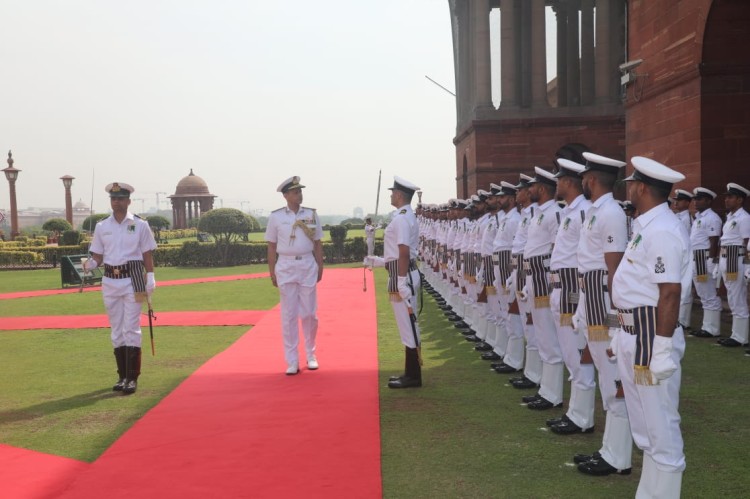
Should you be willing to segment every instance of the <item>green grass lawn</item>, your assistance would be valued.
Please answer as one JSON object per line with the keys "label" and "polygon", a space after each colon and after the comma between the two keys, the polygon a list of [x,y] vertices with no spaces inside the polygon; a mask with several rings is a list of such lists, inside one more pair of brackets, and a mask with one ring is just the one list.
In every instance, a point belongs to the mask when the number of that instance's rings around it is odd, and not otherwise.
{"label": "green grass lawn", "polygon": [[[573,453],[598,450],[605,422],[599,411],[595,434],[561,437],[544,430],[544,420],[563,411],[533,412],[520,405],[520,396],[534,392],[516,390],[506,385],[507,377],[489,372],[489,367],[442,315],[426,293],[420,323],[423,330],[424,387],[411,390],[388,390],[387,377],[403,370],[403,351],[384,289],[385,271],[376,270],[383,492],[385,498],[497,497],[502,498],[634,497],[640,474],[640,451],[634,451],[634,471],[631,476],[587,477],[570,465]],[[109,391],[115,376],[108,329],[0,332],[0,363],[6,376],[0,376],[0,439],[1,443],[92,461],[123,432],[200,365],[235,341],[247,328],[162,328],[157,331],[157,357],[144,353],[144,381],[135,397],[124,398]],[[688,467],[683,480],[683,498],[744,497],[748,488],[746,449],[750,446],[750,406],[745,399],[750,386],[750,359],[739,349],[715,348],[710,340],[690,338],[683,366],[681,413]],[[157,288],[155,299],[159,310],[181,310],[221,307],[228,309],[270,308],[278,299],[276,291],[263,279],[199,285]],[[23,304],[26,313],[63,314],[76,305],[80,313],[103,313],[100,293],[83,293],[43,302],[41,297]],[[220,272],[228,269],[157,269],[162,279],[193,276],[197,272]],[[37,271],[0,273],[2,286],[9,276],[27,283]],[[25,300],[0,301],[0,315],[19,315],[5,312],[9,305],[20,307]],[[234,268],[237,273],[250,273],[254,270]]]}

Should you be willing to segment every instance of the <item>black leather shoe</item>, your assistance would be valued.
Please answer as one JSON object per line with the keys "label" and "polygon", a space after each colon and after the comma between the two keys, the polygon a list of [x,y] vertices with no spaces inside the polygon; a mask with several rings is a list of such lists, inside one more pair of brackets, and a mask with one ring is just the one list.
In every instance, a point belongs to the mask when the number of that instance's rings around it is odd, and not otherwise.
{"label": "black leather shoe", "polygon": [[469,327],[465,327],[467,328],[459,328],[459,329],[461,333],[462,334],[466,336],[476,336],[476,331],[475,331]]}
{"label": "black leather shoe", "polygon": [[527,408],[533,410],[545,410],[562,407],[562,403],[554,404],[543,398],[541,398],[538,400],[527,404]]}
{"label": "black leather shoe", "polygon": [[728,347],[737,347],[742,346],[742,344],[732,338],[724,338],[726,339],[718,340],[718,342],[721,346]]}
{"label": "black leather shoe", "polygon": [[399,378],[406,376],[404,374],[400,375],[394,375],[389,377],[389,382],[399,380],[397,379],[401,379]]}
{"label": "black leather shoe", "polygon": [[481,355],[481,359],[484,360],[491,361],[498,360],[502,360],[502,356],[498,355],[496,352],[492,351],[487,351]]}
{"label": "black leather shoe", "polygon": [[563,422],[567,422],[570,421],[567,415],[562,415],[564,416],[548,419],[546,421],[546,425],[549,427],[559,424]]}
{"label": "black leather shoe", "polygon": [[521,369],[517,369],[510,366],[506,364],[501,363],[501,364],[494,368],[495,372],[499,374],[507,374],[516,373],[521,371]]}
{"label": "black leather shoe", "polygon": [[481,342],[482,340],[475,335],[467,335],[463,338],[467,341],[472,342]]}
{"label": "black leather shoe", "polygon": [[443,299],[439,298],[435,298],[434,302],[435,301],[441,307],[446,305],[448,303]]}
{"label": "black leather shoe", "polygon": [[390,388],[396,389],[407,388],[421,387],[422,383],[420,379],[416,379],[405,376],[401,376],[394,380],[389,381],[388,386]]}
{"label": "black leather shoe", "polygon": [[578,469],[582,473],[594,476],[607,476],[611,474],[630,475],[632,471],[632,468],[630,468],[619,470],[613,467],[602,458],[592,459],[592,460],[579,464]]}
{"label": "black leather shoe", "polygon": [[469,329],[472,327],[462,319],[457,321],[451,321],[454,322],[454,327],[458,328],[459,329]]}
{"label": "black leather shoe", "polygon": [[524,389],[537,388],[539,385],[535,383],[527,378],[525,378],[520,381],[511,383],[513,387],[519,389]]}
{"label": "black leather shoe", "polygon": [[569,421],[563,421],[558,424],[551,426],[551,432],[562,435],[566,435],[583,433],[584,434],[593,433],[595,427],[591,427],[586,429],[581,428],[572,421],[568,420]]}
{"label": "black leather shoe", "polygon": [[513,377],[508,379],[509,383],[514,383],[522,381],[528,378],[524,377],[523,375],[519,377]]}
{"label": "black leather shoe", "polygon": [[448,320],[455,323],[461,323],[466,324],[463,322],[463,318],[459,315],[457,314],[453,314],[448,316]]}
{"label": "black leather shoe", "polygon": [[135,380],[125,380],[125,383],[122,390],[123,394],[129,395],[135,393],[137,389],[137,381]]}
{"label": "black leather shoe", "polygon": [[575,454],[573,458],[574,463],[579,464],[588,462],[595,459],[601,459],[601,454],[597,451],[593,452],[595,453],[589,454]]}
{"label": "black leather shoe", "polygon": [[446,305],[440,305],[440,309],[445,312],[448,312],[452,311],[452,307],[450,305],[444,304]]}
{"label": "black leather shoe", "polygon": [[530,403],[535,402],[542,399],[542,397],[538,394],[533,394],[535,395],[523,396],[522,398],[522,402],[525,403]]}
{"label": "black leather shoe", "polygon": [[481,342],[474,346],[474,350],[484,352],[490,351],[494,348],[491,345],[485,342]]}
{"label": "black leather shoe", "polygon": [[123,391],[123,389],[125,385],[126,380],[123,378],[121,378],[112,388],[113,391]]}
{"label": "black leather shoe", "polygon": [[700,338],[715,338],[719,335],[715,335],[708,332],[704,330],[699,330],[701,331],[694,331],[690,334],[695,337]]}

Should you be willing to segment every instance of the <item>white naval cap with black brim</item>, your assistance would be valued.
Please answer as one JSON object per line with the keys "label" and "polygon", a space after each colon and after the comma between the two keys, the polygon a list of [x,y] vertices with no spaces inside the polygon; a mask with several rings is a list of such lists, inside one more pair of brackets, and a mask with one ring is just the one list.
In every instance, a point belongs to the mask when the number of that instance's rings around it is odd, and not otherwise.
{"label": "white naval cap with black brim", "polygon": [[628,181],[637,181],[665,189],[670,190],[673,185],[685,179],[685,175],[670,168],[652,159],[640,156],[635,156],[630,160],[634,167],[634,173],[623,180]]}
{"label": "white naval cap with black brim", "polygon": [[278,186],[277,192],[285,193],[293,189],[300,189],[306,187],[300,184],[300,176],[294,176],[287,179]]}

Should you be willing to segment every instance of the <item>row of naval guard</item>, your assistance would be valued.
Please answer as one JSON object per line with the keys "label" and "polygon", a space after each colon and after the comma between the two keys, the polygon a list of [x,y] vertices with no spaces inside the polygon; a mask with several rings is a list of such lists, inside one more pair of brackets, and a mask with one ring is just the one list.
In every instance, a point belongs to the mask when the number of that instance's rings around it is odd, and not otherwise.
{"label": "row of naval guard", "polygon": [[[595,373],[607,417],[601,446],[597,451],[573,456],[579,470],[589,475],[630,474],[633,440],[644,452],[643,469],[636,497],[679,497],[685,461],[678,410],[682,358],[685,347],[683,331],[692,282],[706,284],[696,288],[702,300],[710,300],[708,285],[716,292],[716,279],[721,275],[731,296],[732,282],[747,292],[744,257],[749,235],[742,203],[750,191],[736,184],[729,184],[726,196],[730,213],[717,249],[716,228],[708,229],[711,202],[717,194],[700,186],[692,192],[698,214],[689,225],[667,205],[674,186],[685,178],[682,174],[649,158],[632,157],[633,174],[627,178],[629,204],[617,203],[612,191],[625,162],[586,152],[578,162],[558,157],[556,174],[535,166],[533,176],[521,174],[518,184],[500,182],[466,200],[452,199],[447,204],[418,206],[421,260],[427,288],[444,312],[499,374],[514,374],[509,383],[519,389],[537,388],[537,394],[522,397],[530,410],[544,410],[562,406],[565,367],[569,371],[570,397],[565,415],[546,420],[552,432],[563,435],[594,432]],[[732,337],[720,343],[728,346],[747,343],[747,311],[735,313]],[[696,335],[718,335],[718,316],[704,303],[704,323]],[[673,200],[678,207],[679,191]]]}

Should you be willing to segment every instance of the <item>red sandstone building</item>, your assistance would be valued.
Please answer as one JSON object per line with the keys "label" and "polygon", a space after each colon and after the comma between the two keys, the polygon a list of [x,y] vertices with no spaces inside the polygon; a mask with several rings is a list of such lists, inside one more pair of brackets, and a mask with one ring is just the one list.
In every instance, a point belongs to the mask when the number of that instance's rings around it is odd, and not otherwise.
{"label": "red sandstone building", "polygon": [[[722,194],[728,181],[750,186],[750,170],[743,163],[750,155],[750,51],[750,2],[739,0],[464,0],[451,0],[457,97],[456,162],[457,196],[465,197],[500,180],[516,181],[518,172],[530,172],[535,165],[552,169],[556,152],[565,145],[581,146],[610,157],[626,159],[636,155],[648,156],[685,173],[688,178],[677,187],[688,189],[702,185]],[[549,81],[546,72],[547,37],[544,17],[555,15],[557,76]],[[492,30],[499,35],[500,68],[494,68],[490,61]],[[502,98],[498,108],[492,104],[492,87],[501,88]],[[491,9],[499,9],[499,26],[491,26]]]}

